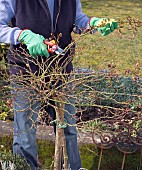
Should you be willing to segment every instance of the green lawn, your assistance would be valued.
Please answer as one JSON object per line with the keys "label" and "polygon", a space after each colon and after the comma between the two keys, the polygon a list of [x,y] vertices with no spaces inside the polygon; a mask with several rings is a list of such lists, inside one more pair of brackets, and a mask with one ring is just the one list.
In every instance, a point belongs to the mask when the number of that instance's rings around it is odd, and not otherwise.
{"label": "green lawn", "polygon": [[[100,154],[100,149],[93,144],[81,144],[79,145],[81,158],[82,162],[82,166],[88,170],[97,170]],[[123,159],[123,153],[118,150],[118,149],[113,147],[113,148],[108,149],[104,149],[103,152],[102,157],[100,170],[121,170],[122,163]],[[38,147],[39,159],[40,163],[45,166],[43,166],[43,170],[51,170],[50,168],[53,162],[54,156],[54,142],[52,141],[43,141],[39,140],[37,141],[38,145]],[[140,152],[138,151],[132,154],[127,154],[124,166],[124,170],[141,170],[140,165]],[[6,149],[5,152],[11,150],[12,150],[12,137],[10,136],[6,136],[8,137],[0,137],[0,146],[3,145],[4,147],[2,150]],[[8,153],[5,155],[5,160],[11,156]],[[0,153],[1,155],[1,151],[0,149]],[[10,159],[12,160],[12,156]]]}
{"label": "green lawn", "polygon": [[[142,25],[137,29],[136,34],[134,39],[133,36],[133,31],[128,29],[129,27],[127,23],[124,23],[122,29],[123,35],[117,30],[113,33],[107,36],[102,36],[98,33],[89,35],[82,36],[77,42],[77,46],[76,53],[74,60],[74,65],[84,67],[95,69],[95,70],[107,68],[108,64],[115,65],[117,71],[123,73],[127,68],[134,71],[136,66],[142,67],[142,56],[141,58],[142,48],[141,44],[142,40]],[[138,0],[118,0],[120,1],[114,0],[81,0],[82,2],[83,12],[89,16],[104,17],[113,18],[119,21],[124,21],[129,16],[135,20],[139,19],[142,23],[142,1]],[[75,40],[79,38],[79,35],[73,35]],[[139,74],[142,74],[142,72],[139,71]],[[123,24],[119,24],[120,27]]]}

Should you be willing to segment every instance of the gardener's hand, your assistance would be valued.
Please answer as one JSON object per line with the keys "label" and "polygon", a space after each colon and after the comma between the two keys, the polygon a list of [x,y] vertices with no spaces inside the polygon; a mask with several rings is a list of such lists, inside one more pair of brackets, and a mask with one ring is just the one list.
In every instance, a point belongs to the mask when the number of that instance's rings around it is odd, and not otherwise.
{"label": "gardener's hand", "polygon": [[18,41],[23,42],[25,45],[26,43],[27,48],[29,51],[30,55],[34,56],[32,57],[40,56],[44,56],[48,57],[49,55],[48,51],[47,50],[47,46],[43,43],[44,42],[42,41],[46,39],[41,35],[33,33],[31,30],[23,30],[20,34],[18,38]]}
{"label": "gardener's hand", "polygon": [[96,29],[104,36],[109,34],[114,31],[114,30],[118,28],[118,22],[115,20],[114,19],[100,18],[98,18],[94,17],[90,19],[90,23],[89,24],[90,26],[95,28]]}

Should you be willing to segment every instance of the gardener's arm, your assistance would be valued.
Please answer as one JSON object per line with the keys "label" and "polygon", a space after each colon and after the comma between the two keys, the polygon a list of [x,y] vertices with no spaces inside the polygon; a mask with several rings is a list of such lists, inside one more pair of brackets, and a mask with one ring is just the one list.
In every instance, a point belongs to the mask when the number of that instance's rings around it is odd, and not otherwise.
{"label": "gardener's arm", "polygon": [[10,20],[14,17],[15,13],[16,5],[16,0],[0,0],[0,8],[1,6],[0,13],[0,42],[6,43],[7,44],[11,44],[15,45],[19,43],[19,42],[23,42],[27,45],[27,49],[28,49],[30,54],[35,57],[39,55],[48,57],[49,55],[48,50],[47,52],[47,47],[43,42],[43,41],[45,38],[43,36],[36,34],[29,30],[21,30],[17,27],[12,28],[8,26]]}
{"label": "gardener's arm", "polygon": [[87,15],[82,12],[82,8],[80,0],[76,0],[76,15],[75,26],[80,29],[83,29],[87,27],[88,25],[88,23],[90,19]]}
{"label": "gardener's arm", "polygon": [[15,0],[0,0],[0,42],[6,43],[9,44],[17,44],[18,42],[17,43],[17,38],[19,34],[22,31],[17,27],[12,28],[8,26],[8,25],[10,21],[12,17],[13,19],[14,13],[15,15],[16,2]]}

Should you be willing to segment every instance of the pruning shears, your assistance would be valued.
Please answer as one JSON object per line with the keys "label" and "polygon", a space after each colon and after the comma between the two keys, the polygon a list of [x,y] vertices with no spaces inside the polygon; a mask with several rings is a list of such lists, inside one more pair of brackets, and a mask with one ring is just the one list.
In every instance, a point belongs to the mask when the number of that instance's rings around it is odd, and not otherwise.
{"label": "pruning shears", "polygon": [[48,41],[50,40],[47,39],[45,41],[44,39],[44,44],[46,44],[48,49],[49,54],[50,53],[54,53],[58,55],[65,55],[65,51],[56,44],[55,40]]}

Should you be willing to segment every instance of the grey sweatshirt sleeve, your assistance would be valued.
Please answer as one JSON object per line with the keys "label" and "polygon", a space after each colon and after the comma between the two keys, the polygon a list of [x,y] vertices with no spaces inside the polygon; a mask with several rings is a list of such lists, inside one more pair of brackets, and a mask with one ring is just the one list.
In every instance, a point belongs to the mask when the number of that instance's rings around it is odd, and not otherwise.
{"label": "grey sweatshirt sleeve", "polygon": [[86,27],[88,27],[88,23],[90,19],[87,15],[82,12],[82,8],[80,0],[76,0],[76,19],[75,24],[77,28],[82,29]]}
{"label": "grey sweatshirt sleeve", "polygon": [[15,45],[19,43],[17,40],[18,36],[21,31],[18,27],[16,27],[12,28],[8,26],[9,23],[11,19],[14,15],[15,14],[16,2],[15,0],[0,0],[0,42],[8,44],[13,44]]}

